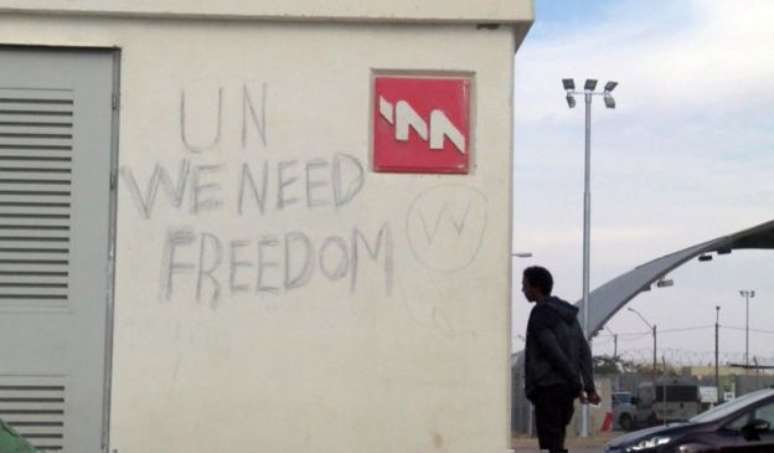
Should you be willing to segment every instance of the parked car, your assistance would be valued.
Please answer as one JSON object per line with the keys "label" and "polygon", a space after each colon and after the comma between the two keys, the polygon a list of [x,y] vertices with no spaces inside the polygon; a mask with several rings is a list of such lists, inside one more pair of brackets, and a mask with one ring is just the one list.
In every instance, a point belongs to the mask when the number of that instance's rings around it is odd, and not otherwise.
{"label": "parked car", "polygon": [[774,452],[774,389],[763,389],[724,403],[708,411],[693,417],[689,421],[650,428],[626,434],[611,441],[606,448],[606,453],[693,453],[728,452],[769,453]]}

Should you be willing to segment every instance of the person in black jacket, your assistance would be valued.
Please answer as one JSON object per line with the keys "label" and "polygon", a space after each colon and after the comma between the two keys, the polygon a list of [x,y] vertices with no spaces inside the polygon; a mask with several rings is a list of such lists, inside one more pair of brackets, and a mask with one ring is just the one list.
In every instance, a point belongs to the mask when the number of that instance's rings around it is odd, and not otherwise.
{"label": "person in black jacket", "polygon": [[593,379],[590,349],[577,318],[578,308],[552,295],[553,279],[549,271],[543,267],[533,266],[523,271],[522,291],[528,301],[536,304],[531,311],[527,328],[525,352],[525,389],[527,398],[533,403],[535,410],[535,419],[540,448],[552,452],[566,452],[564,445],[566,429],[573,415],[575,398],[580,398],[582,403],[598,404],[600,399],[596,392]]}

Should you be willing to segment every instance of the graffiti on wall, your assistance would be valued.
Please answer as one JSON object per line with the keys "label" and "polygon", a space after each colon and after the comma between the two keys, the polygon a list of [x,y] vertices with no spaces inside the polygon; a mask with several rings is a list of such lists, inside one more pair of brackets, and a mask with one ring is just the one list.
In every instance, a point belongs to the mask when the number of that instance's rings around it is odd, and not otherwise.
{"label": "graffiti on wall", "polygon": [[[487,207],[487,200],[484,194],[472,187],[451,184],[438,186],[425,190],[415,197],[409,208],[405,226],[409,245],[415,258],[425,266],[433,270],[445,272],[454,272],[462,270],[472,263],[478,255],[482,245],[488,222]],[[449,247],[453,247],[454,253],[449,253]]]}
{"label": "graffiti on wall", "polygon": [[[357,208],[358,198],[367,186],[365,166],[355,153],[339,152],[321,153],[300,159],[277,159],[270,146],[269,87],[263,83],[257,91],[246,85],[240,86],[241,102],[231,110],[224,100],[229,87],[220,87],[210,93],[210,107],[198,111],[189,100],[191,93],[181,90],[178,107],[180,156],[175,163],[145,163],[141,169],[124,166],[120,167],[121,187],[128,194],[142,219],[158,227],[164,236],[163,247],[149,252],[159,264],[159,293],[162,301],[173,301],[177,298],[209,303],[214,308],[225,297],[248,295],[257,298],[275,298],[303,288],[315,280],[345,285],[351,293],[357,292],[363,274],[367,272],[371,280],[377,272],[385,294],[391,294],[394,277],[394,241],[391,223],[387,220],[368,225],[337,226],[337,231],[325,235],[315,223],[316,214]],[[240,134],[237,141],[243,149],[260,150],[225,159],[222,151],[226,118],[240,118]],[[267,231],[258,224],[265,219],[291,212],[297,220],[278,231]],[[228,237],[214,230],[241,220],[235,237]],[[250,228],[243,227],[245,221],[256,221]]]}

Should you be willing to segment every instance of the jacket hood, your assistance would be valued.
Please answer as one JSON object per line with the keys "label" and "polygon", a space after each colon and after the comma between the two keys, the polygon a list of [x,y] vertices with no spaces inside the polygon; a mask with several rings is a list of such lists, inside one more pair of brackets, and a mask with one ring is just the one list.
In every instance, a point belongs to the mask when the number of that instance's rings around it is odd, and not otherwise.
{"label": "jacket hood", "polygon": [[576,321],[579,308],[563,300],[553,296],[551,296],[544,302],[548,308],[549,307],[556,311],[562,320],[569,324],[573,324]]}

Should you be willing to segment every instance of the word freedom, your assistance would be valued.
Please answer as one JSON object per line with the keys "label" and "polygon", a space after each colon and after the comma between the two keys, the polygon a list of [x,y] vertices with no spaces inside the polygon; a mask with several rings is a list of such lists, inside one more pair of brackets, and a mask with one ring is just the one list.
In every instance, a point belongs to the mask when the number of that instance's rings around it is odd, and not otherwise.
{"label": "word freedom", "polygon": [[353,228],[350,235],[331,235],[316,243],[301,231],[288,232],[282,235],[268,235],[255,239],[241,239],[225,241],[212,233],[203,232],[198,234],[187,228],[170,230],[165,241],[162,270],[162,298],[169,301],[179,290],[181,286],[191,292],[197,301],[207,300],[214,306],[225,293],[231,296],[243,294],[266,295],[276,295],[304,287],[317,275],[332,283],[348,278],[350,292],[357,290],[359,275],[366,270],[372,281],[374,271],[382,275],[385,291],[389,295],[392,289],[394,269],[393,239],[389,223],[385,223],[375,235],[368,237],[357,228]]}

